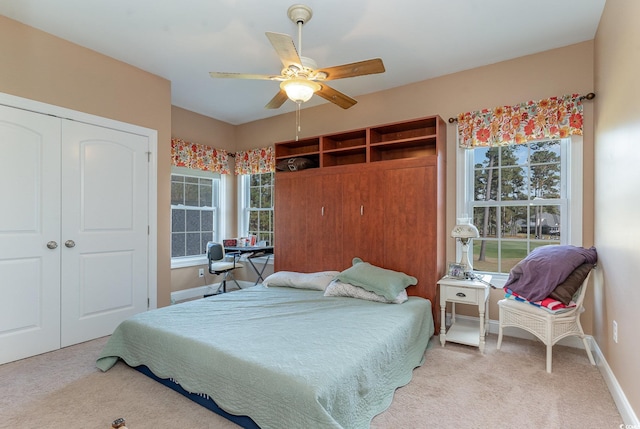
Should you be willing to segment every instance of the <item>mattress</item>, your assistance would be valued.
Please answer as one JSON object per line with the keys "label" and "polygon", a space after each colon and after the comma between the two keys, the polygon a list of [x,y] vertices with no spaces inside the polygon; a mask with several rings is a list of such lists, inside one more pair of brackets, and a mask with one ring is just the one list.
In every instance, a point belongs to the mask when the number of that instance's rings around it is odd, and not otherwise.
{"label": "mattress", "polygon": [[407,384],[411,379],[413,369],[423,363],[425,350],[434,331],[430,300],[412,296],[404,304],[387,304],[346,297],[325,297],[321,291],[258,285],[247,289],[141,313],[119,324],[95,364],[105,372],[120,359],[133,368],[144,364],[156,377],[171,379],[187,391],[208,396],[222,409],[231,414],[248,416],[263,429],[290,427],[339,428],[368,428],[372,418],[390,405],[396,388]]}

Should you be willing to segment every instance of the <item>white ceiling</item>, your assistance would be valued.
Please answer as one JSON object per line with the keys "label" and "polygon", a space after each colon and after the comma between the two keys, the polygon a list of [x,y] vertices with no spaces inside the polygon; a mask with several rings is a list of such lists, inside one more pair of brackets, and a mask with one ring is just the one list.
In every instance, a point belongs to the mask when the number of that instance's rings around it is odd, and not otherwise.
{"label": "white ceiling", "polygon": [[[320,68],[380,57],[384,61],[386,73],[331,81],[331,86],[358,100],[358,96],[517,57],[593,39],[606,0],[1,0],[0,14],[125,62],[171,81],[172,104],[236,125],[292,111],[296,104],[288,101],[278,110],[268,110],[263,107],[279,90],[278,81],[214,79],[209,76],[208,71],[279,74],[282,64],[265,35],[269,31],[290,34],[297,45],[297,26],[287,17],[287,9],[297,1],[313,8],[313,16],[303,29],[303,55],[314,59]],[[328,103],[316,95],[304,107]]]}

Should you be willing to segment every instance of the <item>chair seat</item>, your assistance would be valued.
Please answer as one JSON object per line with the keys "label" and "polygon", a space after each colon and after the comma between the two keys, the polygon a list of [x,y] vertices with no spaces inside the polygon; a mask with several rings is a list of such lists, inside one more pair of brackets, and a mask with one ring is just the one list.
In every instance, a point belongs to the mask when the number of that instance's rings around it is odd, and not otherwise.
{"label": "chair seat", "polygon": [[569,316],[579,308],[576,307],[571,307],[558,311],[552,312],[536,306],[531,304],[527,302],[518,301],[513,299],[503,299],[498,302],[498,305],[517,311],[523,312],[541,317],[560,317],[564,315]]}
{"label": "chair seat", "polygon": [[210,269],[211,271],[220,272],[230,270],[236,268],[243,268],[243,265],[238,263],[222,261],[223,262],[214,262],[210,264]]}

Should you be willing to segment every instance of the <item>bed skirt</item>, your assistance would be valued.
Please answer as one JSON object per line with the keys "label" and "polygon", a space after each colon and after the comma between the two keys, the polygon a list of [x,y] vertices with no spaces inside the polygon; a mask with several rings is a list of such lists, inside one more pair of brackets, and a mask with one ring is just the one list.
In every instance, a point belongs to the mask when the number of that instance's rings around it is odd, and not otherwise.
{"label": "bed skirt", "polygon": [[164,379],[157,376],[145,365],[141,365],[133,368],[156,381],[168,387],[200,405],[229,420],[245,429],[261,429],[249,416],[239,416],[228,413],[219,407],[212,399],[205,395],[201,395],[189,392],[183,388],[183,387],[169,379]]}

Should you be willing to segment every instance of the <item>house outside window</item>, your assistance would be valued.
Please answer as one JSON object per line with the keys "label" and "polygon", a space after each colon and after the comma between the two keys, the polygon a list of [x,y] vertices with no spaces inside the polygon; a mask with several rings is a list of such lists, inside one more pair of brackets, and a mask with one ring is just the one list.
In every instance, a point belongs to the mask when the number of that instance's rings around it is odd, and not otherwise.
{"label": "house outside window", "polygon": [[206,263],[206,245],[208,241],[220,241],[219,233],[220,229],[220,190],[221,174],[180,167],[173,167],[171,178],[171,246],[172,268],[184,266],[197,265]]}
{"label": "house outside window", "polygon": [[257,242],[265,242],[269,245],[274,245],[274,206],[273,201],[274,179],[274,172],[246,175],[240,176],[240,197],[239,201],[240,205],[239,210],[240,215],[239,224],[241,225],[240,232],[242,236],[255,235],[257,238]]}
{"label": "house outside window", "polygon": [[459,182],[459,195],[463,196],[458,203],[460,217],[470,217],[472,223],[479,229],[480,237],[473,240],[473,267],[475,271],[486,272],[506,276],[514,266],[536,247],[553,244],[579,244],[581,240],[581,198],[581,180],[577,180],[581,173],[582,155],[580,145],[569,139],[536,141],[529,143],[461,150],[464,175]]}

